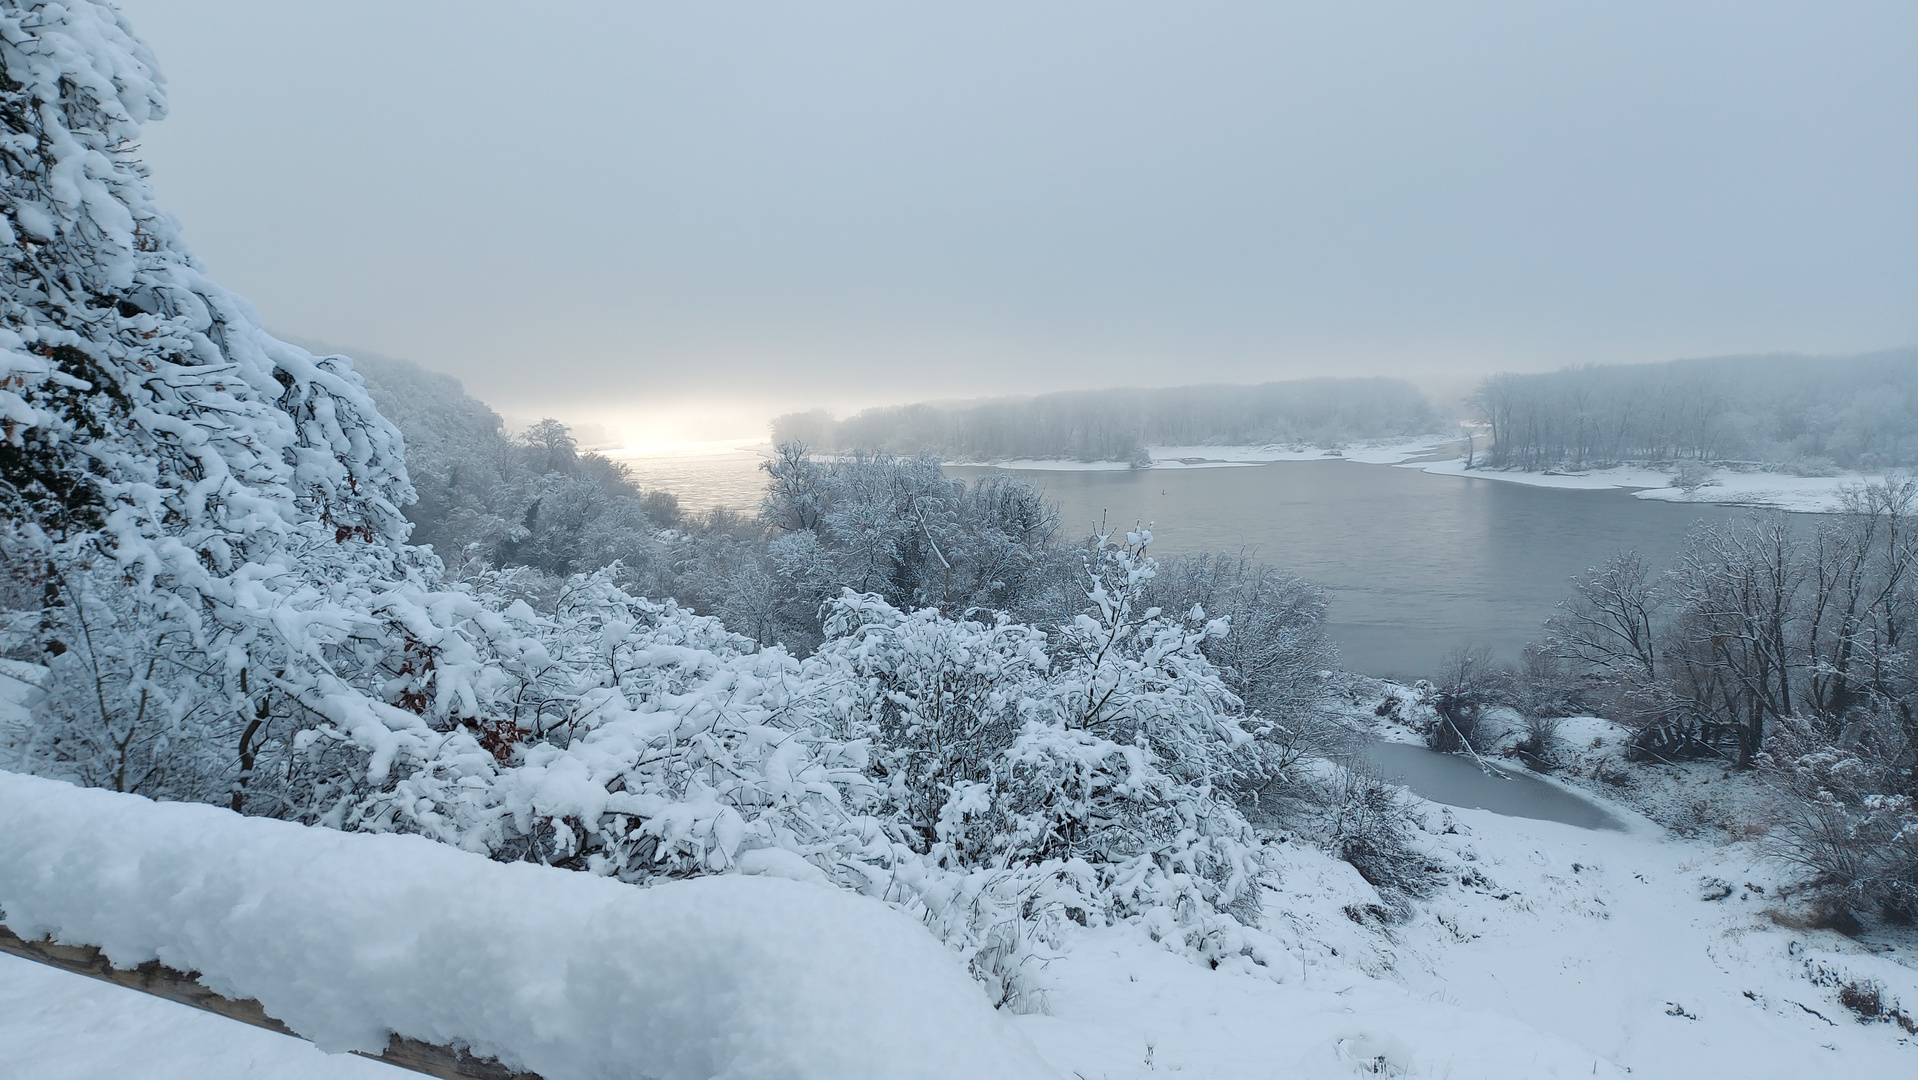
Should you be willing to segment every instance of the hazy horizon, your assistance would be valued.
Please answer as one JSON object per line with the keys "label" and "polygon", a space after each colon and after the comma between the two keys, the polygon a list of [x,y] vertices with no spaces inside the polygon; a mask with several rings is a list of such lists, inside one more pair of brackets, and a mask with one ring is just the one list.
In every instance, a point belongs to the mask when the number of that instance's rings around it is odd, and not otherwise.
{"label": "hazy horizon", "polygon": [[451,372],[501,412],[733,438],[778,412],[1121,385],[1249,383],[1314,375],[1395,375],[1444,395],[1492,371],[1752,353],[1850,354],[1918,342],[1918,8],[1901,4],[1559,8],[1504,4],[1307,7],[985,6],[933,13],[864,5],[706,9],[570,4],[529,25],[520,8],[493,4],[266,6],[215,0],[123,3],[168,78],[172,115],[148,129],[143,149],[157,191],[213,274],[253,301],[270,327]]}
{"label": "hazy horizon", "polygon": [[391,0],[0,0],[0,1080],[256,1077],[373,1080],[392,1065],[448,1077],[916,1077],[922,1080],[1321,1076],[1910,1076],[1918,1027],[1918,29],[1913,0],[1051,2],[962,4]]}
{"label": "hazy horizon", "polygon": [[[584,404],[523,414],[485,398],[462,380],[463,389],[499,414],[510,431],[521,431],[548,417],[567,423],[583,447],[637,449],[649,452],[702,453],[721,447],[770,446],[768,430],[783,415],[820,411],[837,420],[888,407],[920,405],[955,411],[987,403],[1029,400],[1062,393],[1096,393],[1101,391],[1194,389],[1214,386],[1250,388],[1267,383],[1297,382],[1317,378],[1400,378],[1421,392],[1441,414],[1466,416],[1471,395],[1493,371],[1465,373],[1439,373],[1423,379],[1396,375],[1354,376],[1309,373],[1254,382],[1211,381],[1084,385],[1045,391],[1016,391],[923,398],[842,399],[838,404],[804,397],[729,402],[721,398],[673,405],[671,412],[650,413],[616,407],[603,411]],[[1752,354],[1558,366],[1561,371],[1579,367],[1608,367],[1695,361],[1776,359],[1846,360],[1881,354],[1918,353],[1918,345],[1846,355]],[[393,363],[418,363],[410,359],[286,332],[280,337],[317,353],[338,354]],[[439,371],[459,379],[458,372]]]}

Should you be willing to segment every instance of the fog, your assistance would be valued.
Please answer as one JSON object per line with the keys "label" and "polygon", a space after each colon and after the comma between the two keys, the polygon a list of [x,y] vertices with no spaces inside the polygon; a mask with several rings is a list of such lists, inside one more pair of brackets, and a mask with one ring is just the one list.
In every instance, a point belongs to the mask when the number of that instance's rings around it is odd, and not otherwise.
{"label": "fog", "polygon": [[167,74],[173,114],[145,136],[158,194],[205,262],[281,332],[409,358],[454,375],[508,416],[553,415],[679,437],[761,431],[772,414],[817,405],[839,410],[931,397],[1342,375],[1392,375],[1461,388],[1492,370],[1769,351],[1856,352],[1918,340],[1918,9],[1907,4],[1311,5],[973,4],[945,11],[869,4],[697,6],[130,0],[122,5]]}
{"label": "fog", "polygon": [[930,453],[950,461],[1033,459],[1150,463],[1148,447],[1279,443],[1325,447],[1436,435],[1452,427],[1452,422],[1412,385],[1396,379],[1307,379],[1248,386],[1197,386],[1087,391],[934,406],[919,404],[868,409],[836,423],[820,411],[781,415],[771,425],[775,443],[795,442],[824,451],[882,450],[897,453]]}
{"label": "fog", "polygon": [[1907,4],[699,5],[204,2],[0,0],[0,954],[0,1056],[8,1080],[146,1075],[359,1078],[369,1056],[446,1076],[1158,1076],[1909,1076],[1918,987],[1918,93],[1918,9]]}
{"label": "fog", "polygon": [[1492,444],[1486,460],[1491,467],[1536,470],[1633,461],[1710,461],[1727,458],[1791,465],[1815,475],[1841,469],[1911,468],[1918,458],[1918,349],[1906,349],[1821,361],[1801,356],[1733,357],[1660,364],[1580,368],[1545,374],[1499,376],[1487,381],[1473,397],[1476,415],[1488,424]]}

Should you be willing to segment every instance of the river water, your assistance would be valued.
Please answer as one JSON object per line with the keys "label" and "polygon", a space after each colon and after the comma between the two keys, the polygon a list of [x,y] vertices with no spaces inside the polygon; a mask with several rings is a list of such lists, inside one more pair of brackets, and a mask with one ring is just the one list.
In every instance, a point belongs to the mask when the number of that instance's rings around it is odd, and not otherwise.
{"label": "river water", "polygon": [[[1330,459],[1227,468],[1018,473],[1060,503],[1065,532],[1088,532],[1103,519],[1116,528],[1149,523],[1158,555],[1244,550],[1327,588],[1332,600],[1327,624],[1348,669],[1386,677],[1423,677],[1436,671],[1445,652],[1463,644],[1489,644],[1502,659],[1514,660],[1568,590],[1569,579],[1622,549],[1637,548],[1657,570],[1670,564],[1689,530],[1702,521],[1721,522],[1749,513],[1739,508],[1639,500],[1620,490],[1564,490]],[[953,466],[950,473],[974,478],[986,469]]]}
{"label": "river water", "polygon": [[[1748,513],[1735,507],[1642,501],[1621,490],[1563,490],[1340,460],[1323,460],[1225,468],[1015,472],[1059,502],[1066,533],[1088,533],[1103,520],[1118,528],[1150,524],[1158,555],[1244,550],[1326,587],[1332,599],[1327,624],[1348,669],[1384,677],[1423,677],[1436,671],[1445,653],[1462,644],[1484,644],[1513,661],[1567,591],[1569,578],[1626,548],[1637,548],[1657,570],[1670,564],[1688,531],[1703,521],[1722,522]],[[764,481],[759,452],[715,443],[693,454],[619,455],[643,486],[673,491],[693,511],[724,505],[752,513]],[[985,467],[948,467],[951,474],[972,479],[992,470]]]}
{"label": "river water", "polygon": [[1487,810],[1504,815],[1556,821],[1588,829],[1623,829],[1621,821],[1595,803],[1530,775],[1477,761],[1468,756],[1440,754],[1420,746],[1373,741],[1359,753],[1386,780],[1402,784],[1423,798],[1449,805]]}

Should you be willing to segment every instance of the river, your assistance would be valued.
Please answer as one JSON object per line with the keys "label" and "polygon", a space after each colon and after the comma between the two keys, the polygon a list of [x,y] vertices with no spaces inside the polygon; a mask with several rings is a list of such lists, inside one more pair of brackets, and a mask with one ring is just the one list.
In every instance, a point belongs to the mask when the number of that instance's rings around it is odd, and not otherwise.
{"label": "river", "polygon": [[[1161,557],[1208,550],[1236,552],[1241,549],[1326,587],[1332,598],[1327,624],[1348,669],[1386,677],[1418,677],[1434,673],[1446,652],[1462,644],[1486,644],[1505,660],[1514,660],[1568,590],[1568,579],[1623,549],[1636,547],[1657,570],[1671,563],[1689,530],[1702,521],[1722,522],[1750,513],[1735,507],[1669,504],[1632,498],[1628,492],[1563,490],[1330,459],[1229,468],[1017,473],[1059,502],[1066,531],[1090,530],[1103,520],[1116,527],[1150,524]],[[985,469],[954,467],[954,475],[976,477]]]}
{"label": "river", "polygon": [[[1724,522],[1749,513],[1736,507],[1646,501],[1619,490],[1563,490],[1334,459],[1224,468],[1015,472],[1059,502],[1066,532],[1089,532],[1103,520],[1119,529],[1149,523],[1160,557],[1205,551],[1244,550],[1326,587],[1332,599],[1327,624],[1348,669],[1384,677],[1423,677],[1436,671],[1445,653],[1462,644],[1486,644],[1504,659],[1514,661],[1526,641],[1535,639],[1574,575],[1625,548],[1637,548],[1657,570],[1671,563],[1689,530],[1701,522]],[[674,491],[690,510],[725,505],[751,512],[764,479],[755,453],[715,443],[706,454],[622,457],[642,485]],[[948,467],[951,474],[972,479],[992,470],[987,467]]]}
{"label": "river", "polygon": [[1440,754],[1421,746],[1373,741],[1359,753],[1384,779],[1405,785],[1416,794],[1431,801],[1456,806],[1489,810],[1504,815],[1556,821],[1588,829],[1623,829],[1619,819],[1593,801],[1522,772],[1461,755]]}

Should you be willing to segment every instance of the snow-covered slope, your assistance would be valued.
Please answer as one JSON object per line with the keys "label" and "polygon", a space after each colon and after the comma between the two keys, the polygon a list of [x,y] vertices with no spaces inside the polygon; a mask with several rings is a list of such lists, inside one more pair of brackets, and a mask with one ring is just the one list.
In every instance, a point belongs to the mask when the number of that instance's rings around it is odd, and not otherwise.
{"label": "snow-covered slope", "polygon": [[1830,931],[1796,928],[1777,898],[1785,868],[1748,845],[1676,837],[1616,804],[1609,809],[1631,825],[1626,831],[1594,830],[1473,810],[1450,810],[1459,832],[1433,837],[1455,869],[1458,883],[1434,899],[1400,936],[1397,977],[1412,992],[1503,1015],[1576,1042],[1598,1059],[1629,1067],[1635,1076],[1896,1076],[1918,1067],[1918,1041],[1893,1023],[1863,1024],[1836,1000],[1839,986],[1818,972],[1844,972],[1847,979],[1878,980],[1890,997],[1918,1003],[1918,972]]}
{"label": "snow-covered slope", "polygon": [[[1023,1034],[1055,1075],[1118,1078],[1163,1073],[1212,1078],[1399,1076],[1436,1077],[1898,1077],[1918,1065],[1918,1040],[1893,1021],[1863,1023],[1838,1000],[1844,982],[1878,985],[1887,1004],[1918,1002],[1910,958],[1776,920],[1777,869],[1745,846],[1676,838],[1617,804],[1630,829],[1606,832],[1426,804],[1421,840],[1447,884],[1409,923],[1382,927],[1362,910],[1375,896],[1349,867],[1304,844],[1280,845],[1278,879],[1264,890],[1265,927],[1289,958],[1272,966],[1203,963],[1154,939],[1150,921],[1067,933],[1034,976],[1037,1011],[997,1021],[962,974],[915,926],[868,901],[797,883],[730,879],[644,890],[533,867],[500,867],[410,838],[348,836],[242,819],[203,807],[159,807],[124,840],[89,838],[139,800],[12,777],[0,786],[1,815],[24,796],[47,814],[17,819],[46,834],[0,840],[0,882],[34,859],[67,867],[64,845],[84,859],[69,878],[31,884],[41,905],[83,888],[63,926],[122,933],[116,956],[228,965],[237,991],[259,993],[363,1041],[371,1013],[387,1009],[447,1038],[463,1006],[486,1010],[486,1046],[539,1045],[549,1076],[628,1074],[564,1071],[666,1036],[728,1034],[733,1048],[775,1038],[792,1059],[740,1057],[733,1074],[704,1057],[678,1075],[811,1075],[814,1059],[845,1075],[911,1075],[911,1062],[952,1060],[956,1075],[1012,1075],[977,1055],[1021,1056]],[[23,961],[0,957],[0,1048],[20,1080],[119,1076],[136,1054],[146,1076],[372,1078],[383,1068]],[[669,973],[688,963],[717,966],[698,979],[643,978],[621,995],[622,950],[644,946]],[[714,945],[675,939],[706,916],[677,903],[674,892],[733,915]],[[224,869],[234,835],[260,829],[277,848],[253,869]],[[634,1019],[641,998],[670,984],[693,997],[667,1006],[678,1027]],[[116,927],[101,908],[134,898],[143,879],[160,916]],[[577,909],[603,903],[654,921],[576,929]],[[409,969],[406,950],[472,950],[452,968]],[[315,837],[329,854],[310,861],[283,849],[287,836]],[[724,981],[749,963],[764,982],[733,995]],[[354,953],[317,954],[328,933],[356,944]],[[408,858],[342,861],[362,845]],[[224,955],[217,944],[225,934],[245,936],[245,950]],[[289,977],[317,962],[320,986]],[[770,896],[782,905],[773,920],[754,903]],[[470,891],[496,874],[505,893]],[[248,881],[257,889],[216,895],[220,886]],[[132,847],[163,855],[132,860]]]}

